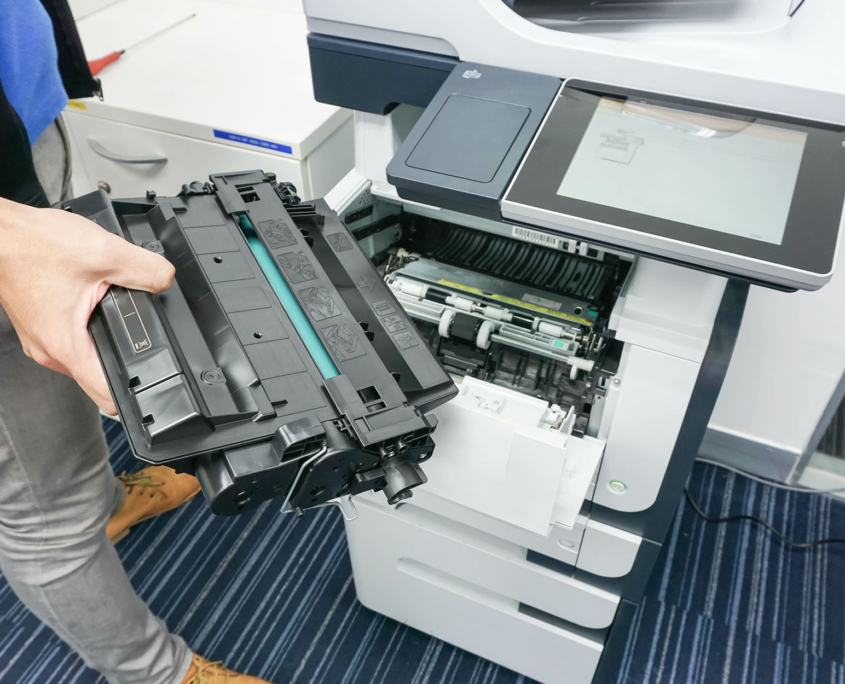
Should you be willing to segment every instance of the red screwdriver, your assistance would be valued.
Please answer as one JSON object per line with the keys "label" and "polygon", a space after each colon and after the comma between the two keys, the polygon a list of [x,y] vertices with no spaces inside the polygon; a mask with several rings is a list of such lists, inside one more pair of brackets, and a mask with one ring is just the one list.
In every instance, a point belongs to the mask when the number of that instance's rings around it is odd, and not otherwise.
{"label": "red screwdriver", "polygon": [[152,34],[145,37],[126,48],[111,53],[101,58],[87,62],[92,75],[96,76],[108,65],[118,60],[126,51],[135,47],[176,27],[195,17],[196,12],[174,23],[167,26]]}

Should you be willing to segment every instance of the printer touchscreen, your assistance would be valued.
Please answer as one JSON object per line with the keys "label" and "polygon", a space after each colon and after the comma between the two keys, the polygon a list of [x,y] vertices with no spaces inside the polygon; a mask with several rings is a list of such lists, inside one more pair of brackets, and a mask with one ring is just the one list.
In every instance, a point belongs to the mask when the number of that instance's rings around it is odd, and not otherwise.
{"label": "printer touchscreen", "polygon": [[784,289],[816,289],[831,279],[845,200],[845,128],[828,123],[794,119],[770,113],[568,79],[562,87],[500,203],[503,219],[543,228],[691,266],[748,279],[761,284]]}
{"label": "printer touchscreen", "polygon": [[804,132],[762,124],[753,119],[743,120],[654,105],[634,100],[618,100],[605,97],[601,99],[557,191],[559,195],[779,245],[782,241],[807,137]]}

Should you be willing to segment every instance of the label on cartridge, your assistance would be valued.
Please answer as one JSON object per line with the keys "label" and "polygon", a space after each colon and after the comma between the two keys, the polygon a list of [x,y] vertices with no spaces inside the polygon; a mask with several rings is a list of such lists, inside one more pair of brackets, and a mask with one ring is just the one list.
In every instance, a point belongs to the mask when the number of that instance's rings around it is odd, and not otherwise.
{"label": "label on cartridge", "polygon": [[139,313],[131,292],[121,287],[116,287],[111,290],[112,298],[122,320],[124,328],[131,343],[134,353],[138,354],[151,348],[151,342],[143,321]]}

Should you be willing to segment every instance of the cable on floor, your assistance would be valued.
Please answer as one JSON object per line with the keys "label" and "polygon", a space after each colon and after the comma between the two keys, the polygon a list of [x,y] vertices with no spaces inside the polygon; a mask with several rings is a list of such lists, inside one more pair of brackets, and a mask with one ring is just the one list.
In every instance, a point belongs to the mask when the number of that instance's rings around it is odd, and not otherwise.
{"label": "cable on floor", "polygon": [[725,517],[713,517],[706,515],[693,497],[688,488],[684,488],[684,493],[687,501],[696,513],[707,522],[718,524],[746,521],[754,522],[762,526],[788,546],[799,549],[807,549],[816,547],[827,544],[840,543],[845,543],[845,538],[827,538],[805,542],[801,542],[795,541],[786,536],[763,519],[754,516],[746,515],[737,515]]}
{"label": "cable on floor", "polygon": [[806,487],[799,485],[791,485],[782,483],[762,477],[736,467],[702,457],[697,457],[696,461],[723,469],[747,478],[759,483],[778,489],[800,493],[815,494],[828,494],[841,492],[845,492],[845,487],[840,487],[828,489],[817,489]]}
{"label": "cable on floor", "polygon": [[[744,521],[748,521],[760,524],[784,543],[792,548],[807,549],[826,544],[837,543],[845,543],[845,539],[837,538],[830,538],[801,542],[794,541],[760,518],[747,515],[740,515],[717,518],[706,515],[692,496],[689,490],[685,488],[684,493],[687,501],[696,513],[707,522],[719,524]],[[820,495],[841,492],[845,491],[845,487],[820,490],[796,485],[790,485],[763,478],[741,469],[705,458],[699,457],[696,461],[717,467],[770,487],[791,492]]]}

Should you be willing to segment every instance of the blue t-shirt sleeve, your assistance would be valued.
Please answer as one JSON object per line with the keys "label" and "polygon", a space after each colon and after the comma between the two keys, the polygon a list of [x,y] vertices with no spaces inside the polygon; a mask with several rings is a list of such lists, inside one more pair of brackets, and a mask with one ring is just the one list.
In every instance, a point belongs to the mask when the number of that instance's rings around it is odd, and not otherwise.
{"label": "blue t-shirt sleeve", "polygon": [[20,117],[26,129],[31,144],[35,142],[48,125],[58,116],[67,103],[68,99],[58,68],[58,55],[51,21],[49,16],[39,0],[0,0],[0,78],[8,100]]}

